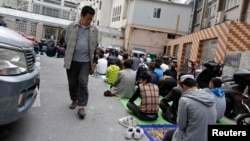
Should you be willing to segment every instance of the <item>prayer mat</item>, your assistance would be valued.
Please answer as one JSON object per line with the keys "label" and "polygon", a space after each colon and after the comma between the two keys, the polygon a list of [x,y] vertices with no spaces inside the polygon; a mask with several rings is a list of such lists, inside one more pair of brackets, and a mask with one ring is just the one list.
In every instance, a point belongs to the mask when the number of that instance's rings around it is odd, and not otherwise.
{"label": "prayer mat", "polygon": [[[154,121],[143,121],[139,119],[128,109],[126,105],[129,99],[121,98],[117,98],[122,104],[128,112],[136,121],[139,127],[141,127],[144,131],[145,134],[149,140],[150,141],[163,141],[163,138],[166,132],[170,130],[178,128],[177,127],[177,125],[172,123],[168,122],[162,118],[162,112],[163,111],[159,110],[158,115],[158,119]],[[226,118],[222,118],[216,123],[219,125],[227,125],[231,124]],[[134,103],[138,105],[140,103],[140,99],[137,99]]]}
{"label": "prayer mat", "polygon": [[225,117],[223,118],[218,121],[217,122],[218,125],[228,125],[233,124],[228,121],[227,120]]}
{"label": "prayer mat", "polygon": [[[123,98],[117,98],[119,101],[120,99],[120,101],[127,111],[137,122],[137,124],[142,124],[140,125],[147,124],[173,124],[169,122],[168,122],[162,118],[162,113],[161,108],[158,113],[158,117],[157,120],[153,121],[145,121],[141,120],[138,118],[133,114],[132,113],[127,107],[126,105],[129,99]],[[140,98],[136,99],[135,104],[139,105],[138,104],[140,103],[140,99],[138,99]]]}
{"label": "prayer mat", "polygon": [[[123,98],[117,98],[119,101],[120,99],[120,101],[127,111],[135,120],[136,118],[137,123],[142,125],[145,124],[145,125],[150,124],[173,124],[169,122],[162,118],[162,113],[161,109],[159,110],[158,115],[158,119],[154,121],[144,121],[139,119],[128,109],[126,105],[129,99]],[[220,119],[217,123],[219,125],[227,125],[231,123],[229,122],[228,122],[226,118],[224,118]],[[137,104],[137,106],[140,102],[140,99],[138,99],[140,98],[136,99],[135,104]]]}
{"label": "prayer mat", "polygon": [[149,125],[137,125],[144,130],[144,134],[146,135],[149,140],[150,141],[163,141],[163,136],[164,138],[165,133],[169,131],[177,128],[177,125],[173,124],[153,124]]}
{"label": "prayer mat", "polygon": [[[178,126],[175,124],[139,124],[138,126],[142,128],[144,130],[144,134],[146,135],[149,140],[150,141],[163,141],[163,136],[164,138],[165,133],[169,131],[177,128]],[[225,125],[229,123],[227,122],[224,118],[220,120],[216,123],[219,125]]]}

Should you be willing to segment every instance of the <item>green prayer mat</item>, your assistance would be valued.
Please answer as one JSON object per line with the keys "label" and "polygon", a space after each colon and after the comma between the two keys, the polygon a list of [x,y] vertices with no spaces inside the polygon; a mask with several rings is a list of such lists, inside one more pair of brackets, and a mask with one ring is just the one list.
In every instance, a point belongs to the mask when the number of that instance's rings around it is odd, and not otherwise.
{"label": "green prayer mat", "polygon": [[[158,116],[157,120],[153,121],[144,121],[139,119],[134,115],[132,113],[127,107],[126,105],[129,99],[121,98],[117,98],[122,104],[134,119],[136,119],[138,125],[139,123],[140,125],[147,124],[173,124],[169,122],[168,122],[162,118],[162,111],[160,110],[159,109]],[[138,105],[140,104],[140,100],[141,99],[137,98],[134,103]]]}
{"label": "green prayer mat", "polygon": [[[159,109],[158,116],[157,120],[153,121],[143,121],[139,119],[134,115],[132,113],[127,107],[126,105],[129,99],[125,98],[118,98],[117,96],[117,98],[122,104],[131,116],[135,119],[136,119],[137,123],[141,125],[154,124],[173,124],[169,122],[168,122],[162,118],[162,113],[161,109]],[[231,124],[224,118],[220,119],[222,120],[217,121],[217,124],[220,125],[224,125]],[[140,104],[140,100],[138,97],[135,101],[135,104],[139,105]],[[104,82],[107,88],[110,89],[110,84],[109,84],[105,82]],[[160,101],[161,99],[163,97],[160,97]],[[168,103],[171,104],[171,103],[172,102]],[[103,78],[102,76],[101,78]]]}
{"label": "green prayer mat", "polygon": [[231,124],[227,121],[225,120],[227,119],[223,118],[218,121],[217,122],[218,125],[227,125]]}
{"label": "green prayer mat", "polygon": [[[133,114],[132,113],[127,107],[126,105],[129,99],[121,98],[117,98],[122,104],[126,109],[131,116],[135,119],[136,119],[137,123],[141,125],[154,124],[173,124],[169,122],[168,122],[164,119],[162,117],[162,113],[161,108],[158,113],[158,117],[157,120],[153,121],[143,121],[139,119]],[[223,118],[216,123],[219,125],[225,125],[229,124],[228,120],[227,122],[226,119]],[[140,104],[140,100],[138,97],[135,101],[135,104],[139,105]]]}

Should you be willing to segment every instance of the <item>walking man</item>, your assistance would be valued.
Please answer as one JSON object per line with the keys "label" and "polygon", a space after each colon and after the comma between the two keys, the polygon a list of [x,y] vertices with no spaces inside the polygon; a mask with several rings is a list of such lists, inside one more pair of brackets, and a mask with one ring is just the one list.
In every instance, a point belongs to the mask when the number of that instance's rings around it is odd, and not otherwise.
{"label": "walking man", "polygon": [[70,97],[72,101],[69,107],[71,109],[75,109],[78,104],[79,107],[78,112],[79,118],[84,118],[86,114],[85,107],[87,106],[89,94],[88,91],[88,84],[89,74],[92,74],[94,71],[94,64],[93,60],[94,56],[94,51],[98,44],[98,32],[95,26],[91,24],[93,18],[95,14],[95,12],[93,8],[89,6],[85,6],[82,8],[80,20],[77,22],[73,22],[65,29],[64,36],[66,45],[66,49],[64,61],[64,66],[66,69],[68,81]]}

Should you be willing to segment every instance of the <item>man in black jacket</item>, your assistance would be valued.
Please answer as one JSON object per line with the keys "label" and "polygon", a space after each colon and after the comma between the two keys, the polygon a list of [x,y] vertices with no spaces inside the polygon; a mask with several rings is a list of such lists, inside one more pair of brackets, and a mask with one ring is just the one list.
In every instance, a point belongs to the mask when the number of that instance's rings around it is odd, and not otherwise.
{"label": "man in black jacket", "polygon": [[[177,114],[178,106],[178,102],[182,94],[182,89],[180,85],[178,85],[172,89],[166,96],[161,99],[160,103],[160,107],[162,111],[162,117],[167,121],[171,123],[176,124]],[[180,72],[178,76],[177,83],[180,84],[180,77],[188,73],[184,72]],[[173,102],[172,103],[170,106],[169,102]]]}
{"label": "man in black jacket", "polygon": [[167,69],[163,74],[168,76],[172,76],[176,81],[177,79],[177,69],[176,71],[177,64],[177,60],[173,60],[170,65],[170,69]]}

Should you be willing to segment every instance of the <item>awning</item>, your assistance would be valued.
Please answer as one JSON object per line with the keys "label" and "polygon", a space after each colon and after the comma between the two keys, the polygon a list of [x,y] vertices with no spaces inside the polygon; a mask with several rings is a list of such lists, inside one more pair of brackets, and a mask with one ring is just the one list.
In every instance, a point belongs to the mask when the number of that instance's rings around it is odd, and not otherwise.
{"label": "awning", "polygon": [[44,24],[44,25],[48,25],[58,27],[58,26],[62,27],[66,27],[68,25],[72,22],[73,22],[73,21],[57,18],[47,16],[33,13],[23,11],[7,8],[0,7],[0,15],[7,16],[17,17],[18,19],[22,18],[24,19],[28,19],[29,21],[40,22]]}

